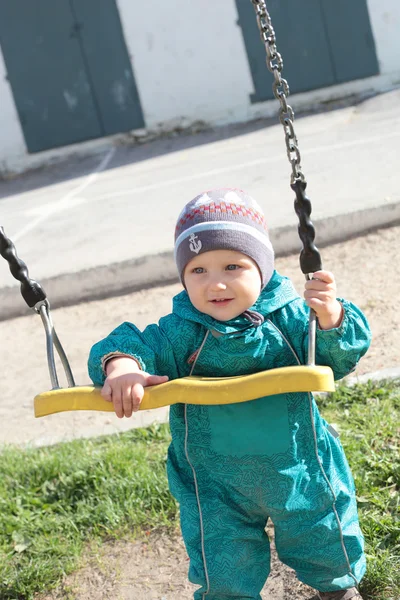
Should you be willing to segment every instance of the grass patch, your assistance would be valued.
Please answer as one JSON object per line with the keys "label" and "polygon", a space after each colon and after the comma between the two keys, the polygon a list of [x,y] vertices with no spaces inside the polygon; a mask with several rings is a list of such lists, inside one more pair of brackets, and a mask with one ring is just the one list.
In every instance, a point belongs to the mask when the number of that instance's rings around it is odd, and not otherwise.
{"label": "grass patch", "polygon": [[135,430],[120,435],[90,440],[81,440],[41,449],[23,450],[10,448],[1,452],[0,460],[0,600],[31,600],[37,592],[46,591],[58,582],[64,574],[76,568],[86,543],[95,539],[120,536],[135,529],[170,527],[176,522],[177,507],[168,489],[165,472],[166,453],[170,437],[167,425]]}
{"label": "grass patch", "polygon": [[351,467],[356,485],[360,520],[366,543],[367,565],[367,573],[360,586],[360,590],[366,600],[400,600],[400,594],[400,380],[388,382],[369,383],[352,387],[340,386],[336,392],[318,401],[322,414],[328,421],[337,425],[341,434],[341,440]]}
{"label": "grass patch", "polygon": [[[98,439],[76,441],[47,448],[27,450],[7,448],[0,455],[0,600],[32,600],[36,593],[47,591],[58,583],[63,575],[77,568],[83,551],[89,543],[122,536],[137,531],[163,527],[176,528],[177,507],[168,490],[165,470],[166,454],[170,438],[167,425],[163,425]],[[361,587],[365,600],[400,600],[400,381],[339,388],[335,394],[319,399],[322,414],[330,422],[337,425],[356,481],[361,523],[366,539],[368,570]]]}

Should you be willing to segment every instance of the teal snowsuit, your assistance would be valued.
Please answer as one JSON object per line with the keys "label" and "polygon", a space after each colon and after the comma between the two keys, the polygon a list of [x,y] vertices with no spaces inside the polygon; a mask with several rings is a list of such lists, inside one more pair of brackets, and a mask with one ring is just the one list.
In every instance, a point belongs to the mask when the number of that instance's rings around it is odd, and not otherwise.
{"label": "teal snowsuit", "polygon": [[[268,518],[274,522],[276,546],[280,560],[294,569],[300,580],[321,591],[345,589],[357,585],[366,570],[362,535],[359,527],[353,479],[337,434],[321,417],[311,393],[293,393],[266,397],[252,401],[229,405],[201,406],[181,404],[170,407],[172,442],[169,449],[167,470],[171,492],[180,504],[182,533],[190,559],[189,580],[201,586],[195,593],[194,600],[260,599],[260,592],[269,573],[269,544],[265,529]],[[272,368],[307,363],[307,344],[308,308],[295,291],[290,281],[275,272],[252,309],[264,315],[264,323],[255,327],[242,315],[228,322],[221,322],[194,309],[185,291],[173,299],[173,312],[141,332],[133,324],[125,323],[92,348],[89,360],[89,373],[95,385],[102,385],[105,377],[101,364],[102,357],[114,352],[130,354],[138,360],[143,370],[173,379],[190,375],[194,352],[200,348],[208,331],[208,335],[195,364],[194,374],[206,376],[231,376],[248,374]],[[342,300],[345,318],[339,328],[327,331],[317,330],[317,364],[330,365],[337,380],[352,371],[370,344],[369,327],[361,311],[351,303]]]}

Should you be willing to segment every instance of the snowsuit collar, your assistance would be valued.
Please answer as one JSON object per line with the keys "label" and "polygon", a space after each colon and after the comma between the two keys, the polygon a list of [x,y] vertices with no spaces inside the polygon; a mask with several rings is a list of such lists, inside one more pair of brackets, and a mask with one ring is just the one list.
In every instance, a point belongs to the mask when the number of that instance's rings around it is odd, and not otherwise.
{"label": "snowsuit collar", "polygon": [[[228,321],[219,321],[210,316],[200,312],[193,306],[186,291],[183,291],[173,298],[173,313],[187,320],[201,324],[211,331],[216,331],[222,334],[229,334],[247,330],[253,326],[245,316],[240,315],[235,318]],[[250,310],[261,314],[265,318],[273,312],[291,302],[299,297],[290,280],[274,271],[274,272],[268,284],[261,292],[259,297]]]}

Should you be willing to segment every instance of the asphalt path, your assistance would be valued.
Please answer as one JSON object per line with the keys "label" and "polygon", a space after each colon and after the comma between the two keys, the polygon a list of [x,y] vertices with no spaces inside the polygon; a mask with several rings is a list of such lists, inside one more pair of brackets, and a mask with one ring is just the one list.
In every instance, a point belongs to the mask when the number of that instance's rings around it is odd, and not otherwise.
{"label": "asphalt path", "polygon": [[[19,256],[28,264],[30,276],[44,283],[54,306],[105,297],[171,280],[176,276],[172,256],[174,223],[183,204],[203,190],[218,186],[240,187],[253,195],[264,209],[277,255],[298,250],[297,219],[293,209],[293,192],[289,189],[290,170],[281,126],[270,121],[259,121],[254,123],[224,127],[191,135],[173,136],[136,145],[106,141],[90,156],[72,156],[66,162],[0,184],[0,222],[16,246]],[[400,99],[400,90],[394,90],[356,103],[297,118],[295,124],[313,209],[312,218],[317,227],[317,240],[322,244],[342,239],[380,225],[393,224],[400,220],[399,159],[400,117],[397,109]],[[25,313],[26,308],[19,296],[18,284],[12,277],[5,261],[0,261],[0,319]]]}

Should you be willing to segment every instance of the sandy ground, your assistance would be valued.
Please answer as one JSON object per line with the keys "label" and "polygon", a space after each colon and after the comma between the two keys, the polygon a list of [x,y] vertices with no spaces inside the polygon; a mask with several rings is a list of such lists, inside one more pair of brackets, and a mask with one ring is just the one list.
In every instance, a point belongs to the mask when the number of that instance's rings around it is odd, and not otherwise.
{"label": "sandy ground", "polygon": [[[38,600],[191,600],[196,587],[187,581],[187,574],[189,562],[180,535],[173,538],[159,534],[151,535],[145,540],[133,543],[121,542],[106,544],[100,556],[92,557],[86,567],[66,578],[63,584],[54,593],[42,596]],[[271,540],[271,573],[261,595],[262,600],[317,600],[316,592],[302,584],[297,580],[293,571],[281,563],[277,558],[273,541],[273,528],[269,527],[269,533]]]}
{"label": "sandy ground", "polygon": [[[120,421],[110,414],[90,413],[71,413],[34,420],[32,408],[32,398],[34,394],[49,387],[45,361],[43,332],[39,318],[33,314],[28,316],[0,323],[0,362],[2,366],[0,418],[2,424],[0,443],[26,444],[50,443],[62,439],[112,432],[133,426],[132,419]],[[357,368],[358,375],[392,367],[400,367],[400,225],[322,249],[324,267],[334,272],[337,280],[339,295],[353,301],[363,309],[369,320],[373,334],[373,341],[370,351]],[[67,578],[61,590],[45,599],[66,598],[80,600],[145,600],[189,600],[192,596],[192,587],[186,580],[188,561],[179,537],[171,539],[158,535],[135,543],[104,544],[100,557],[89,559],[89,565],[79,573]],[[131,320],[141,327],[170,311],[171,296],[181,290],[179,284],[143,291],[117,298],[54,310],[53,318],[62,341],[68,352],[77,380],[81,383],[87,382],[86,361],[90,346],[124,320]],[[277,562],[273,556],[273,570],[263,594],[263,600],[297,600],[314,598],[313,591],[298,583],[293,574]],[[298,256],[277,259],[277,270],[291,277],[299,291],[303,288],[303,277],[298,266]],[[66,586],[75,591],[67,597]],[[154,418],[155,412],[151,411],[148,419]],[[166,414],[157,413],[161,420]]]}

